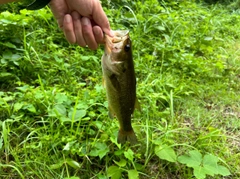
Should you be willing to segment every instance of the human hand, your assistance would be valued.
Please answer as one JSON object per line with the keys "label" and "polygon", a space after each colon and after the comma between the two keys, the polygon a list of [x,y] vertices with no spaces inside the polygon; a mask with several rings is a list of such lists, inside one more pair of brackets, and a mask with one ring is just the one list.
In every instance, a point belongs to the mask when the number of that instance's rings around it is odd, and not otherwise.
{"label": "human hand", "polygon": [[63,30],[66,38],[70,43],[76,43],[84,48],[86,45],[93,50],[97,49],[99,43],[103,43],[104,36],[103,32],[110,36],[114,36],[111,31],[109,22],[106,15],[103,10],[99,0],[52,0],[49,4],[51,8],[52,12],[56,19],[60,28]]}

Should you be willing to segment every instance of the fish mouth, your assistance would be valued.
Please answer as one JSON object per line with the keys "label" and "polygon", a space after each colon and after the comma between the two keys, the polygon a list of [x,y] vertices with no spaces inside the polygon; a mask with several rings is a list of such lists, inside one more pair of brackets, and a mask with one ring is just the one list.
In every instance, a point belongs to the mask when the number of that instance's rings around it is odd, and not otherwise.
{"label": "fish mouth", "polygon": [[129,30],[117,30],[112,32],[114,33],[113,43],[117,43],[123,41],[124,41],[128,38]]}
{"label": "fish mouth", "polygon": [[113,31],[114,36],[112,37],[111,37],[107,35],[105,35],[105,46],[106,52],[108,55],[112,53],[117,53],[121,52],[122,49],[124,45],[125,39],[126,41],[129,37],[129,30],[115,30],[117,31]]}

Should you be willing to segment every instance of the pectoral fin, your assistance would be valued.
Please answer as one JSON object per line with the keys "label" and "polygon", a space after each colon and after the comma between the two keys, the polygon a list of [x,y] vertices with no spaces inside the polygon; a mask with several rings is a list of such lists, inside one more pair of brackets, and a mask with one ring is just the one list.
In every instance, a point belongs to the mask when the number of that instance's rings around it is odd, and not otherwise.
{"label": "pectoral fin", "polygon": [[117,78],[117,75],[113,74],[112,74],[109,79],[110,79],[111,83],[115,90],[118,90],[116,91],[120,90],[121,87],[119,82]]}

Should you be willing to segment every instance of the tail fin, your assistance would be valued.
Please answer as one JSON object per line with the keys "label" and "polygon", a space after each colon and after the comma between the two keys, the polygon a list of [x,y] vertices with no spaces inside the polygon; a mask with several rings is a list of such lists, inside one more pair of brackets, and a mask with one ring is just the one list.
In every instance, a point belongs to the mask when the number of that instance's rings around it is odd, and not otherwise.
{"label": "tail fin", "polygon": [[137,138],[133,130],[129,131],[124,131],[120,129],[118,135],[117,143],[118,141],[118,143],[123,144],[127,142],[127,141],[130,142],[131,146],[132,145],[137,143]]}

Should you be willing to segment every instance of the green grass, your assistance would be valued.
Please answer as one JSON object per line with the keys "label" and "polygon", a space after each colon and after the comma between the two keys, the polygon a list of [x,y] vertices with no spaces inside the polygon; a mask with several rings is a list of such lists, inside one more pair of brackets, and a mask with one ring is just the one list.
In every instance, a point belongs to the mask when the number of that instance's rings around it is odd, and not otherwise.
{"label": "green grass", "polygon": [[[114,179],[121,178],[149,178],[153,179],[180,178],[205,178],[196,172],[196,168],[204,170],[204,160],[208,165],[207,178],[227,178],[236,179],[240,178],[240,119],[240,68],[239,49],[240,45],[239,34],[240,19],[238,10],[232,10],[232,6],[210,5],[203,5],[192,2],[179,1],[169,2],[148,0],[143,3],[139,1],[106,1],[102,2],[113,29],[129,29],[134,48],[134,60],[137,79],[137,95],[141,104],[142,112],[136,111],[133,120],[133,126],[140,143],[131,147],[127,145],[121,146],[117,144],[116,139],[119,125],[117,120],[108,119],[108,114],[105,90],[102,85],[102,77],[100,60],[103,53],[103,46],[94,51],[68,44],[48,8],[33,12],[24,10],[19,13],[16,4],[0,7],[11,12],[4,11],[0,15],[0,156],[0,178],[90,178],[105,179],[110,177]],[[191,159],[191,153],[202,155],[199,159]],[[231,175],[225,176],[228,172],[220,173],[226,169],[230,170]]]}

